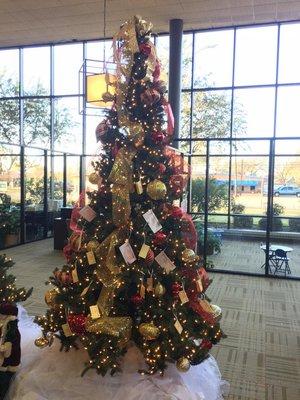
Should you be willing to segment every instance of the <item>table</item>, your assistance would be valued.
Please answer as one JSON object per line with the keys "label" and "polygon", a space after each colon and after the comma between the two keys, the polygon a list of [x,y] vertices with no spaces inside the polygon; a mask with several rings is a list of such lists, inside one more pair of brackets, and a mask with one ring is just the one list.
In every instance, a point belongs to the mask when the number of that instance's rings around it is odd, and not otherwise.
{"label": "table", "polygon": [[[274,252],[279,249],[280,249],[286,252],[292,252],[293,250],[293,248],[287,246],[279,245],[271,245],[269,246],[269,250],[270,252]],[[266,245],[261,245],[260,248],[265,251],[266,249]]]}

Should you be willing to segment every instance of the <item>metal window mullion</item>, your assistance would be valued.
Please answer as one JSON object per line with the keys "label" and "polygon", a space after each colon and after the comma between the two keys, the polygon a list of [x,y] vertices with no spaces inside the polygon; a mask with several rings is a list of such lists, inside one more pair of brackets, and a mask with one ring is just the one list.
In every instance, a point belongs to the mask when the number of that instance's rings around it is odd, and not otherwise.
{"label": "metal window mullion", "polygon": [[66,207],[67,201],[67,156],[65,152],[63,155],[63,207]]}
{"label": "metal window mullion", "polygon": [[43,226],[43,237],[47,239],[48,233],[48,184],[48,152],[45,148],[44,153],[44,158],[43,156],[44,162],[44,183],[43,181],[44,187],[43,206],[44,223]]}
{"label": "metal window mullion", "polygon": [[204,218],[204,249],[203,256],[204,264],[206,267],[207,259],[207,240],[208,220],[208,209],[209,195],[208,191],[209,175],[209,153],[210,143],[209,139],[207,139],[206,157],[206,161],[205,182],[205,197]]}
{"label": "metal window mullion", "polygon": [[188,182],[188,186],[187,207],[187,213],[191,212],[192,200],[192,155],[193,157],[192,150],[192,143],[193,119],[193,111],[194,97],[193,93],[194,73],[194,65],[195,43],[195,35],[193,32],[192,47],[192,56],[191,77],[191,82],[190,103],[190,115],[189,144],[189,148],[188,163],[190,171]]}

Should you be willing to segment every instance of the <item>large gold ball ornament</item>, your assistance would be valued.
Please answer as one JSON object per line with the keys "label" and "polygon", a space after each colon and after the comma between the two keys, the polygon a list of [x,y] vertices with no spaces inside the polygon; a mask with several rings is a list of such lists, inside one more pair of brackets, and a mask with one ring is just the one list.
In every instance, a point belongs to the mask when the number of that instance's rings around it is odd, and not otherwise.
{"label": "large gold ball ornament", "polygon": [[36,347],[41,348],[41,349],[46,347],[49,346],[49,341],[44,337],[40,337],[36,339],[35,339],[34,343]]}
{"label": "large gold ball ornament", "polygon": [[188,371],[190,367],[190,363],[188,359],[184,357],[182,357],[177,360],[176,365],[177,369],[181,372],[186,372]]}
{"label": "large gold ball ornament", "polygon": [[158,327],[155,326],[153,322],[149,323],[143,323],[139,325],[139,331],[142,336],[147,340],[154,340],[158,337],[160,332]]}
{"label": "large gold ball ornament", "polygon": [[167,190],[166,186],[162,181],[158,180],[154,180],[147,185],[147,194],[154,200],[160,200],[164,198],[166,196]]}
{"label": "large gold ball ornament", "polygon": [[98,248],[99,244],[99,242],[95,239],[93,239],[89,241],[86,246],[86,250],[89,251],[94,251]]}
{"label": "large gold ball ornament", "polygon": [[96,185],[97,185],[99,180],[99,176],[98,173],[94,172],[90,174],[88,178],[90,183]]}
{"label": "large gold ball ornament", "polygon": [[52,290],[48,290],[45,294],[45,302],[48,306],[52,308],[56,308],[58,306],[55,301],[56,297],[58,293],[57,289],[50,289]]}
{"label": "large gold ball ornament", "polygon": [[198,257],[192,249],[186,249],[182,251],[181,258],[184,263],[191,263],[195,261],[197,261]]}
{"label": "large gold ball ornament", "polygon": [[154,288],[154,293],[156,297],[161,297],[165,294],[166,290],[164,286],[160,283],[157,283]]}
{"label": "large gold ball ornament", "polygon": [[222,310],[218,305],[210,304],[210,305],[213,310],[213,316],[214,318],[217,322],[221,320],[222,316]]}

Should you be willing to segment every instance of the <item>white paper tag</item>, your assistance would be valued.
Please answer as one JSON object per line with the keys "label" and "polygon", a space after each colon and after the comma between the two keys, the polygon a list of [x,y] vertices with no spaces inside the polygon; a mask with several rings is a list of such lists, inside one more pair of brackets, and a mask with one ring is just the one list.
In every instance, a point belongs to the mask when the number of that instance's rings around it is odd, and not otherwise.
{"label": "white paper tag", "polygon": [[124,244],[119,247],[119,248],[124,259],[127,264],[132,264],[135,260],[136,262],[136,257],[131,246],[129,242],[125,242]]}
{"label": "white paper tag", "polygon": [[96,319],[100,318],[100,314],[99,309],[97,303],[96,305],[90,306],[90,311],[91,317],[92,319]]}
{"label": "white paper tag", "polygon": [[143,192],[143,188],[141,180],[137,181],[139,182],[135,182],[135,186],[137,194],[142,194]]}
{"label": "white paper tag", "polygon": [[181,304],[185,304],[185,303],[189,302],[189,300],[185,291],[186,290],[182,290],[178,293],[181,303]]}
{"label": "white paper tag", "polygon": [[203,292],[203,287],[201,278],[198,278],[196,282],[197,291],[199,292]]}
{"label": "white paper tag", "polygon": [[181,332],[182,334],[183,328],[181,324],[177,318],[176,321],[174,325],[175,328],[178,332],[180,336]]}
{"label": "white paper tag", "polygon": [[96,213],[90,206],[86,206],[82,208],[79,213],[83,218],[89,222],[90,222],[96,217]]}
{"label": "white paper tag", "polygon": [[90,251],[86,253],[87,259],[89,265],[92,265],[96,263],[96,261],[93,251]]}
{"label": "white paper tag", "polygon": [[68,323],[62,325],[62,329],[64,333],[65,336],[68,337],[72,336],[72,333]]}
{"label": "white paper tag", "polygon": [[77,270],[76,266],[72,271],[72,277],[73,283],[75,283],[79,281]]}
{"label": "white paper tag", "polygon": [[147,212],[143,214],[143,218],[145,219],[153,233],[155,233],[162,229],[162,226],[152,210],[148,210]]}
{"label": "white paper tag", "polygon": [[140,296],[143,298],[145,298],[145,292],[146,292],[144,284],[142,283],[140,287]]}
{"label": "white paper tag", "polygon": [[142,246],[138,255],[140,258],[144,258],[144,259],[146,258],[148,253],[150,249],[150,246],[145,244],[145,242]]}
{"label": "white paper tag", "polygon": [[155,259],[160,266],[165,269],[166,272],[168,273],[176,268],[176,267],[172,261],[169,258],[164,251],[161,251],[155,258]]}
{"label": "white paper tag", "polygon": [[206,300],[199,299],[199,303],[200,305],[204,310],[205,311],[211,314],[215,313],[214,312],[214,311],[211,306],[209,302]]}
{"label": "white paper tag", "polygon": [[147,290],[148,292],[152,292],[153,290],[153,278],[152,276],[148,278],[147,279]]}

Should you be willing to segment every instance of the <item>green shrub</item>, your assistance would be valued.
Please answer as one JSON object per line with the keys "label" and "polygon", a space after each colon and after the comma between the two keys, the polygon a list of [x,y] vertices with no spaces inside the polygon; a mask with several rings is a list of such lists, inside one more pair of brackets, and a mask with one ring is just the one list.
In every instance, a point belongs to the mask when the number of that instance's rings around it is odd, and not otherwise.
{"label": "green shrub", "polygon": [[251,229],[253,226],[253,217],[249,216],[234,216],[233,219],[233,226],[236,228],[240,228]]}
{"label": "green shrub", "polygon": [[[281,219],[279,218],[273,218],[273,222],[272,229],[274,231],[282,231],[283,229],[283,224]],[[259,228],[262,230],[266,230],[267,228],[267,218],[263,218],[258,221]]]}
{"label": "green shrub", "polygon": [[289,222],[289,230],[295,232],[299,232],[300,234],[300,218],[291,219],[290,217]]}

